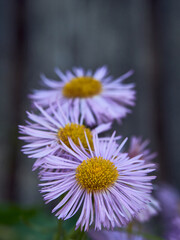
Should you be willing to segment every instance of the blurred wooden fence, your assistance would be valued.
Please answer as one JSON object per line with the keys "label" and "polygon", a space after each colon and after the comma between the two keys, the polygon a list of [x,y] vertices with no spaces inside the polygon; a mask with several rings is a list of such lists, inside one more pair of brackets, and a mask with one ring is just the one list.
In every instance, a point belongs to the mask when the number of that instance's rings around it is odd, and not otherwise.
{"label": "blurred wooden fence", "polygon": [[176,0],[169,1],[165,0],[125,0],[116,1],[102,0],[56,0],[52,1],[44,0],[8,0],[0,0],[0,28],[1,32],[0,45],[1,49],[0,60],[0,72],[1,76],[0,99],[1,120],[0,129],[0,196],[2,200],[14,200],[24,203],[38,203],[41,199],[37,185],[36,173],[30,172],[33,161],[24,156],[20,151],[21,144],[18,140],[17,125],[25,123],[25,110],[30,106],[26,95],[34,88],[39,88],[40,76],[41,71],[50,77],[55,77],[53,70],[56,65],[64,70],[73,66],[82,66],[86,68],[95,68],[104,64],[108,65],[113,75],[118,76],[131,69],[135,69],[135,75],[129,80],[136,83],[137,97],[137,104],[133,111],[123,122],[121,126],[115,125],[119,134],[126,136],[135,135],[141,135],[151,140],[151,147],[159,153],[158,160],[160,167],[160,179],[166,180],[180,187],[180,153],[179,148],[180,124],[180,83],[179,79],[180,73],[180,1]]}

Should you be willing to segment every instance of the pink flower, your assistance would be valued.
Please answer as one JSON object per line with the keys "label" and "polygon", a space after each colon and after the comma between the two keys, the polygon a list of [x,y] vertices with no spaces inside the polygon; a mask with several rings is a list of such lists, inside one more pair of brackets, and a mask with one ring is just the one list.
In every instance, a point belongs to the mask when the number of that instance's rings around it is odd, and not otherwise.
{"label": "pink flower", "polygon": [[110,129],[111,123],[102,124],[97,127],[91,131],[91,130],[83,125],[83,117],[79,119],[78,115],[70,115],[69,111],[63,112],[61,108],[58,103],[56,111],[51,104],[50,106],[51,114],[46,110],[45,110],[37,104],[35,104],[37,110],[39,110],[40,114],[36,114],[27,112],[29,120],[26,126],[19,126],[20,130],[20,133],[24,135],[19,138],[23,140],[28,143],[24,145],[22,149],[23,153],[27,154],[29,158],[37,158],[33,168],[34,170],[43,165],[45,160],[44,157],[50,154],[54,154],[60,156],[64,153],[61,148],[61,139],[65,144],[69,145],[68,137],[70,137],[75,142],[78,147],[79,143],[79,138],[86,149],[88,148],[84,132],[86,132],[88,138],[91,145],[92,145],[92,134],[96,132],[97,134]]}
{"label": "pink flower", "polygon": [[[149,144],[149,140],[147,140],[143,141],[141,137],[137,137],[133,136],[130,140],[130,147],[129,145],[128,153],[129,157],[134,157],[140,155],[141,155],[141,158],[147,163],[152,161],[157,155],[156,153],[151,153],[150,149],[147,148],[148,144]],[[161,208],[159,203],[152,195],[150,198],[150,203],[142,210],[136,215],[136,219],[140,222],[145,222],[149,220],[152,217],[156,215],[157,215]]]}
{"label": "pink flower", "polygon": [[130,71],[118,78],[114,80],[111,76],[108,75],[108,68],[104,66],[97,69],[93,74],[91,70],[86,71],[81,68],[73,68],[73,71],[68,71],[64,75],[59,69],[55,69],[56,73],[60,79],[60,81],[56,81],[48,79],[42,74],[42,79],[46,89],[42,90],[35,90],[33,94],[30,95],[30,98],[41,106],[48,107],[50,102],[56,107],[58,102],[63,108],[68,109],[68,111],[72,113],[75,112],[84,117],[86,125],[90,126],[99,124],[111,121],[115,119],[120,122],[130,111],[128,107],[134,105],[135,97],[134,84],[124,84],[123,81],[132,75],[134,71]]}
{"label": "pink flower", "polygon": [[114,231],[110,231],[105,230],[101,231],[90,231],[89,234],[92,240],[145,240],[145,238],[144,237],[140,235],[132,234],[126,232]]}
{"label": "pink flower", "polygon": [[141,137],[138,137],[134,136],[132,137],[131,137],[130,141],[130,145],[128,151],[129,156],[131,157],[136,156],[140,154],[142,154],[142,156],[143,160],[148,161],[150,161],[154,159],[157,155],[157,153],[151,153],[150,149],[147,148],[147,147],[149,144],[149,140],[147,140],[143,141]]}
{"label": "pink flower", "polygon": [[109,140],[103,141],[98,138],[96,134],[93,134],[93,150],[85,133],[88,146],[86,151],[82,145],[78,148],[69,138],[70,147],[68,147],[61,141],[62,149],[71,155],[73,159],[68,159],[65,157],[59,157],[51,155],[46,157],[46,162],[44,166],[45,170],[41,171],[40,175],[41,185],[44,199],[47,203],[53,200],[57,199],[59,202],[53,210],[58,218],[66,220],[75,214],[79,211],[81,212],[76,224],[76,228],[80,227],[86,231],[93,224],[95,229],[99,230],[103,227],[110,229],[127,225],[138,212],[145,207],[149,200],[152,189],[152,185],[151,181],[156,177],[147,175],[154,170],[154,164],[146,163],[138,156],[131,158],[121,150],[127,140],[125,139],[119,147],[115,142],[114,132],[112,136]]}

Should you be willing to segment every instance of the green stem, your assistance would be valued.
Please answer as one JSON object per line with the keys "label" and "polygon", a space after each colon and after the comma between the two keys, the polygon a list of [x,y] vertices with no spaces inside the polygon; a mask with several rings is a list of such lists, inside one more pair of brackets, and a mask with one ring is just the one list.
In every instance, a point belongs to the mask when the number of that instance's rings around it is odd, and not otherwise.
{"label": "green stem", "polygon": [[88,239],[86,237],[86,233],[84,231],[80,231],[80,229],[75,230],[77,231],[73,230],[68,236],[67,239],[70,240],[83,240]]}
{"label": "green stem", "polygon": [[132,233],[133,231],[133,222],[130,222],[127,227],[127,231],[128,233]]}
{"label": "green stem", "polygon": [[64,240],[65,233],[63,228],[62,225],[62,220],[58,220],[58,226],[56,236],[55,234],[54,240]]}

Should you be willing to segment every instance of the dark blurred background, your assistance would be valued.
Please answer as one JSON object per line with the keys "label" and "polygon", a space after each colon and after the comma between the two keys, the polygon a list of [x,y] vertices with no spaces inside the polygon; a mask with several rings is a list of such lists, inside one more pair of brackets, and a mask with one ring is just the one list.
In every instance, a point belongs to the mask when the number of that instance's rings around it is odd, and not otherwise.
{"label": "dark blurred background", "polygon": [[40,88],[40,73],[45,73],[48,77],[57,79],[53,71],[56,66],[64,70],[76,66],[95,69],[100,66],[106,64],[109,68],[112,74],[116,77],[131,69],[135,70],[134,76],[128,81],[136,83],[137,97],[137,103],[131,115],[124,119],[121,126],[115,125],[119,134],[126,136],[136,135],[151,139],[151,149],[158,152],[158,160],[160,167],[159,180],[164,180],[180,188],[180,148],[179,144],[180,130],[180,79],[180,0],[136,0],[110,0],[55,0],[51,1],[45,0],[0,0],[0,77],[1,81],[0,94],[0,188],[0,197],[2,201],[13,201],[23,204],[36,204],[42,201],[37,185],[38,181],[35,173],[30,172],[34,160],[29,159],[20,152],[21,143],[18,139],[18,124],[25,124],[25,112],[30,106],[30,101],[26,98],[33,88]]}

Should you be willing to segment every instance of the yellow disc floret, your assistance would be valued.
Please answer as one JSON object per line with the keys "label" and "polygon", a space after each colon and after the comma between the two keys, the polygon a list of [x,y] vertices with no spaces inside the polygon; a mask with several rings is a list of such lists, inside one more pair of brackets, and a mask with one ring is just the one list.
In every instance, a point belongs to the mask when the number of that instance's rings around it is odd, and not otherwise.
{"label": "yellow disc floret", "polygon": [[92,77],[88,76],[81,76],[83,77],[78,77],[71,79],[71,81],[65,84],[65,85],[62,90],[63,95],[67,98],[85,98],[92,97],[101,93],[102,89],[102,85],[100,81],[97,80]]}
{"label": "yellow disc floret", "polygon": [[83,125],[81,125],[74,123],[67,123],[64,128],[60,128],[57,135],[59,139],[69,147],[71,148],[68,138],[71,138],[75,145],[80,146],[79,142],[79,138],[82,144],[85,149],[89,149],[88,146],[85,136],[85,132],[91,148],[93,151],[93,145],[92,134],[89,128],[87,128]]}
{"label": "yellow disc floret", "polygon": [[76,172],[76,179],[78,183],[81,187],[89,192],[100,191],[105,190],[109,187],[113,185],[117,179],[119,175],[117,169],[114,164],[114,163],[109,160],[104,159],[101,157],[93,157],[95,158],[90,158],[86,160],[85,160],[77,167]]}

